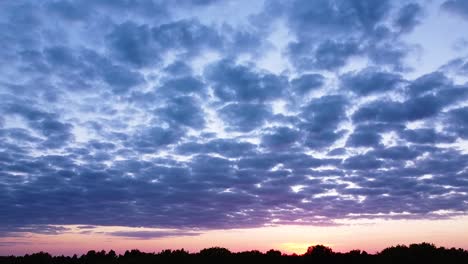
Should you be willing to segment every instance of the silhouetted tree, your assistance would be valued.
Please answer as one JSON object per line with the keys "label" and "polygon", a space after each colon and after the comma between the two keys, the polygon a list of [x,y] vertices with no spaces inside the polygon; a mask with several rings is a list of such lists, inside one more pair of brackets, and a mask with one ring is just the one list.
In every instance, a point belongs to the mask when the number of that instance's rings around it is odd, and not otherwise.
{"label": "silhouetted tree", "polygon": [[199,256],[200,255],[204,257],[217,257],[215,258],[223,257],[227,257],[231,255],[231,253],[228,249],[219,247],[214,247],[210,248],[204,249],[199,252]]}
{"label": "silhouetted tree", "polygon": [[316,246],[312,246],[308,247],[307,251],[304,255],[306,256],[321,257],[321,258],[328,257],[333,255],[333,252],[331,248],[321,245],[314,245]]}
{"label": "silhouetted tree", "polygon": [[0,264],[147,264],[170,263],[221,263],[225,264],[236,263],[246,264],[251,263],[287,264],[314,263],[325,263],[329,264],[338,263],[356,264],[387,263],[421,263],[425,264],[436,263],[468,263],[468,251],[462,249],[438,247],[428,243],[421,243],[408,246],[402,245],[387,248],[374,255],[358,250],[352,250],[346,253],[334,253],[331,248],[321,245],[311,246],[304,255],[282,255],[280,251],[271,249],[265,253],[255,250],[233,253],[226,248],[216,247],[204,249],[197,253],[190,253],[184,249],[176,250],[167,249],[157,253],[145,253],[138,250],[125,251],[124,255],[117,255],[112,249],[107,254],[105,250],[97,251],[91,250],[80,257],[57,256],[53,257],[49,253],[42,252],[21,256],[0,256]]}
{"label": "silhouetted tree", "polygon": [[281,251],[272,249],[270,249],[270,250],[266,252],[266,255],[270,257],[280,257],[282,255]]}

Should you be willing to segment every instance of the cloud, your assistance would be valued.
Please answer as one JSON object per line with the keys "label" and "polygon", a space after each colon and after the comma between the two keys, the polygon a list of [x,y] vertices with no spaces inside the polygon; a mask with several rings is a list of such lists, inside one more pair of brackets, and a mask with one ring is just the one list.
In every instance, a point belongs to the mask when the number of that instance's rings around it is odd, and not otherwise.
{"label": "cloud", "polygon": [[266,105],[262,104],[246,103],[235,103],[233,104],[229,104],[220,109],[219,112],[220,115],[227,124],[229,129],[236,130],[244,132],[248,132],[260,127],[265,123],[267,119],[271,118],[272,114],[270,108]]}
{"label": "cloud", "polygon": [[325,82],[325,77],[319,74],[305,74],[301,76],[292,80],[291,83],[292,90],[296,93],[300,95],[303,95],[312,90],[314,90],[320,88]]}
{"label": "cloud", "polygon": [[436,90],[438,90],[449,87],[453,85],[450,79],[447,78],[444,73],[440,72],[435,72],[426,74],[418,78],[411,83],[408,88],[410,94],[415,95],[419,95]]}
{"label": "cloud", "polygon": [[337,32],[343,33],[347,31],[360,30],[371,30],[377,23],[383,19],[389,10],[389,1],[323,1],[311,2],[299,0],[295,1],[291,4],[291,12],[288,18],[292,28],[298,31],[307,32],[307,29],[318,27],[322,32],[316,32],[319,34],[323,32]]}
{"label": "cloud", "polygon": [[43,5],[45,13],[52,14],[67,22],[70,21],[72,22],[85,21],[91,17],[109,17],[118,20],[130,15],[137,15],[146,18],[150,18],[152,15],[159,18],[165,18],[167,15],[167,7],[157,1],[147,0],[140,1],[137,3],[133,3],[126,0],[118,0],[111,3],[106,1],[78,1],[72,0],[70,1],[49,1]]}
{"label": "cloud", "polygon": [[365,154],[363,155],[357,155],[346,159],[343,163],[344,167],[348,169],[357,170],[368,170],[380,168],[383,164],[383,162],[376,157],[371,155]]}
{"label": "cloud", "polygon": [[335,141],[343,135],[344,131],[342,130],[338,130],[338,125],[346,119],[345,108],[347,101],[344,97],[336,95],[329,95],[309,101],[301,110],[303,110],[299,116],[303,119],[297,125],[301,130],[305,132],[306,139],[305,144],[312,148],[320,148],[331,145]]}
{"label": "cloud", "polygon": [[347,141],[346,146],[353,147],[377,147],[379,146],[382,139],[382,138],[378,131],[374,130],[372,126],[364,126],[360,125],[362,126],[358,126],[350,136]]}
{"label": "cloud", "polygon": [[164,146],[176,143],[182,135],[183,131],[177,130],[166,129],[158,126],[145,128],[137,132],[137,134],[132,141],[127,142],[138,151],[151,153],[154,152],[155,148],[157,149]]}
{"label": "cloud", "polygon": [[397,87],[397,85],[403,81],[400,75],[392,73],[375,71],[377,70],[374,69],[367,68],[359,72],[348,73],[344,75],[341,79],[342,85],[344,89],[348,89],[357,94],[363,96],[371,94],[375,92],[382,92],[391,91]]}
{"label": "cloud", "polygon": [[[309,41],[291,43],[289,47],[289,53],[294,65],[300,69],[307,70],[311,69],[328,70],[333,70],[345,66],[351,56],[358,55],[360,51],[359,45],[353,40],[341,41],[327,40],[318,44],[315,48],[309,44]],[[314,53],[309,52],[314,49]]]}
{"label": "cloud", "polygon": [[418,3],[409,3],[400,8],[400,9],[397,16],[394,21],[394,24],[403,32],[409,32],[413,30],[415,26],[416,26],[421,23],[420,19],[421,19],[423,9],[422,8]]}
{"label": "cloud", "polygon": [[205,49],[217,49],[221,48],[223,44],[223,40],[213,28],[206,26],[198,22],[198,20],[181,20],[170,23],[164,24],[152,29],[152,37],[160,49],[165,50],[181,50],[190,55],[198,54]]}
{"label": "cloud", "polygon": [[391,147],[383,149],[376,149],[375,151],[371,152],[371,154],[379,158],[394,160],[413,160],[423,153],[422,152],[412,149],[406,146],[393,146],[395,147]]}
{"label": "cloud", "polygon": [[327,95],[310,101],[304,106],[301,113],[301,117],[306,120],[305,127],[309,131],[320,131],[329,129],[336,128],[340,121],[344,120],[344,110],[347,103],[346,98],[338,95]]}
{"label": "cloud", "polygon": [[467,135],[468,129],[468,123],[466,119],[466,115],[468,112],[468,107],[465,107],[461,108],[455,109],[449,112],[449,119],[451,120],[450,124],[450,130],[454,132],[461,138],[466,139],[468,134]]}
{"label": "cloud", "polygon": [[160,238],[178,236],[176,237],[185,236],[197,236],[201,233],[190,232],[174,231],[145,231],[141,230],[143,231],[120,231],[108,232],[105,234],[118,237],[124,237],[136,239],[153,239]]}
{"label": "cloud", "polygon": [[413,121],[432,117],[438,114],[444,106],[452,104],[466,97],[467,93],[466,89],[460,88],[450,88],[441,90],[434,95],[430,94],[417,97],[413,97],[403,102],[387,101],[376,101],[366,104],[354,113],[352,118],[356,122],[361,122],[368,121],[396,123],[400,122]]}
{"label": "cloud", "polygon": [[15,226],[11,225],[13,226],[2,227],[0,230],[0,234],[5,237],[22,236],[26,236],[30,233],[46,235],[56,235],[61,234],[65,232],[70,231],[70,229],[62,226],[42,225],[37,225],[19,226]]}
{"label": "cloud", "polygon": [[[184,77],[169,79],[164,82],[161,87],[157,88],[157,94],[160,94],[165,97],[170,97],[180,95],[204,94],[205,92],[204,87],[205,89],[204,83],[198,79],[191,76],[184,76]],[[186,72],[189,69],[185,69]]]}
{"label": "cloud", "polygon": [[228,157],[239,157],[253,152],[257,147],[253,144],[245,142],[240,142],[234,139],[215,139],[209,141],[205,143],[187,142],[182,144],[177,147],[177,152],[181,154],[193,154],[202,153],[207,154],[212,153],[217,154]]}
{"label": "cloud", "polygon": [[253,71],[247,67],[242,65],[236,65],[231,62],[226,60],[221,61],[206,68],[204,76],[212,83],[214,91],[214,95],[222,101],[261,102],[275,99],[281,96],[286,84],[286,81],[283,77],[272,74],[264,74]]}
{"label": "cloud", "polygon": [[441,69],[451,72],[454,72],[461,75],[466,74],[468,71],[468,62],[467,58],[456,58],[450,61],[446,64],[441,67]]}
{"label": "cloud", "polygon": [[[339,219],[366,217],[435,218],[434,211],[467,212],[466,153],[462,152],[468,132],[466,102],[468,92],[464,77],[466,59],[461,53],[442,61],[410,70],[419,64],[414,58],[427,55],[408,43],[432,46],[407,34],[416,29],[424,31],[429,20],[435,18],[425,9],[434,7],[415,2],[334,0],[304,1],[266,1],[260,9],[244,8],[232,11],[229,6],[217,1],[184,1],[177,5],[160,1],[45,1],[39,3],[28,1],[5,1],[1,3],[0,90],[0,234],[11,236],[38,233],[58,234],[69,230],[58,228],[66,225],[165,228],[177,231],[121,231],[110,235],[144,239],[199,234],[188,230],[243,228],[279,224],[334,224]],[[461,14],[464,6],[458,1],[445,1],[444,9]]]}
{"label": "cloud", "polygon": [[455,137],[448,134],[441,133],[432,128],[421,128],[419,129],[406,129],[400,132],[402,137],[409,142],[423,144],[448,143],[455,141]]}
{"label": "cloud", "polygon": [[180,96],[173,99],[169,101],[165,107],[157,110],[158,116],[163,120],[169,123],[169,124],[182,125],[198,129],[202,129],[204,127],[205,123],[203,111],[200,106],[198,102],[192,97],[186,96]]}
{"label": "cloud", "polygon": [[444,9],[453,13],[461,16],[465,18],[468,18],[468,5],[465,1],[461,0],[449,0],[447,1],[446,1],[440,6]]}
{"label": "cloud", "polygon": [[269,148],[275,149],[280,148],[284,148],[289,147],[295,143],[297,142],[300,137],[300,132],[297,130],[291,129],[287,127],[280,127],[276,128],[270,132],[263,135],[262,140],[262,145]]}
{"label": "cloud", "polygon": [[141,25],[131,22],[127,22],[116,26],[108,35],[107,39],[109,43],[109,52],[117,59],[123,63],[130,63],[138,67],[140,67],[160,62],[159,54],[157,47],[152,41],[151,30],[147,25]]}
{"label": "cloud", "polygon": [[424,8],[415,3],[396,3],[389,1],[330,1],[326,0],[310,2],[298,0],[289,2],[277,1],[267,6],[268,14],[263,14],[263,19],[268,18],[274,21],[278,19],[285,19],[290,30],[295,36],[295,40],[289,43],[288,48],[289,59],[298,70],[326,70],[333,71],[342,68],[355,58],[367,58],[377,65],[390,65],[397,71],[405,70],[403,59],[410,53],[411,48],[400,39],[403,34],[410,31],[417,25]]}
{"label": "cloud", "polygon": [[41,142],[43,147],[48,148],[60,148],[69,141],[73,141],[73,134],[71,133],[72,125],[67,123],[64,123],[58,120],[58,114],[45,112],[31,105],[22,105],[26,102],[18,101],[14,101],[4,106],[4,112],[22,117],[26,121],[30,128],[44,136],[45,140]]}

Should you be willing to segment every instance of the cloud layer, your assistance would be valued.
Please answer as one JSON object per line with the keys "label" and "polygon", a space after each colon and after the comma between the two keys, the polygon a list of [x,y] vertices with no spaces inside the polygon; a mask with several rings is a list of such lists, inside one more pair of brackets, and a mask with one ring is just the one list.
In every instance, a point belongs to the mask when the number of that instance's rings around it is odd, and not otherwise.
{"label": "cloud layer", "polygon": [[[276,224],[332,224],[337,219],[369,217],[414,218],[437,218],[466,213],[468,209],[468,104],[468,83],[460,81],[468,62],[464,56],[440,63],[441,69],[416,77],[409,77],[413,66],[407,60],[418,49],[405,38],[425,20],[425,6],[418,2],[374,1],[370,0],[266,1],[256,12],[242,8],[234,20],[215,16],[217,10],[229,9],[233,1],[187,1],[172,7],[168,1],[5,1],[0,4],[1,29],[0,72],[0,232],[63,232],[48,225],[110,225],[186,229],[242,228]],[[197,234],[185,232],[117,233],[113,235],[145,238]],[[446,1],[439,8],[466,18],[467,6],[461,1]],[[279,71],[263,66],[277,63],[267,54],[280,54],[284,69]],[[288,38],[274,38],[282,28],[287,30]]]}

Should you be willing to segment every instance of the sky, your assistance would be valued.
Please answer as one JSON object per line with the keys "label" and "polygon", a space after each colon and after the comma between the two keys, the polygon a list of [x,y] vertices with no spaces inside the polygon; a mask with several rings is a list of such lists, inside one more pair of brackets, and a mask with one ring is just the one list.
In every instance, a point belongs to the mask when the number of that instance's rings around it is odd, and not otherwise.
{"label": "sky", "polygon": [[309,245],[324,244],[339,252],[357,248],[375,253],[390,245],[429,242],[439,246],[468,248],[468,31],[468,1],[462,0],[313,0],[191,0],[168,1],[156,0],[54,0],[34,1],[0,1],[0,208],[0,255],[25,254],[43,250],[56,254],[81,254],[91,249],[124,251],[135,247],[148,252],[184,248],[192,252],[212,246],[222,246],[234,251],[275,248],[287,253],[303,253]]}

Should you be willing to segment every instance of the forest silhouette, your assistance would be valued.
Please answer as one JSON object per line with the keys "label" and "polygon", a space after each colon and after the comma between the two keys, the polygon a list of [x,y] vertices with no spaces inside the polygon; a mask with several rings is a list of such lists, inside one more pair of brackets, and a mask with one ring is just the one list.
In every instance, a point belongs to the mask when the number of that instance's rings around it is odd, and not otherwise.
{"label": "forest silhouette", "polygon": [[326,246],[320,245],[310,246],[304,254],[300,255],[294,254],[288,255],[272,249],[265,253],[255,250],[234,253],[225,248],[215,247],[204,249],[197,253],[190,253],[184,249],[174,250],[164,250],[158,253],[147,253],[134,249],[119,255],[114,251],[96,251],[92,250],[81,256],[52,256],[48,253],[42,252],[20,256],[0,256],[0,263],[5,264],[146,264],[169,263],[288,263],[425,263],[468,263],[468,251],[463,249],[437,247],[429,243],[421,243],[408,246],[400,245],[389,247],[376,254],[370,254],[360,250],[352,250],[346,253],[338,253]]}

